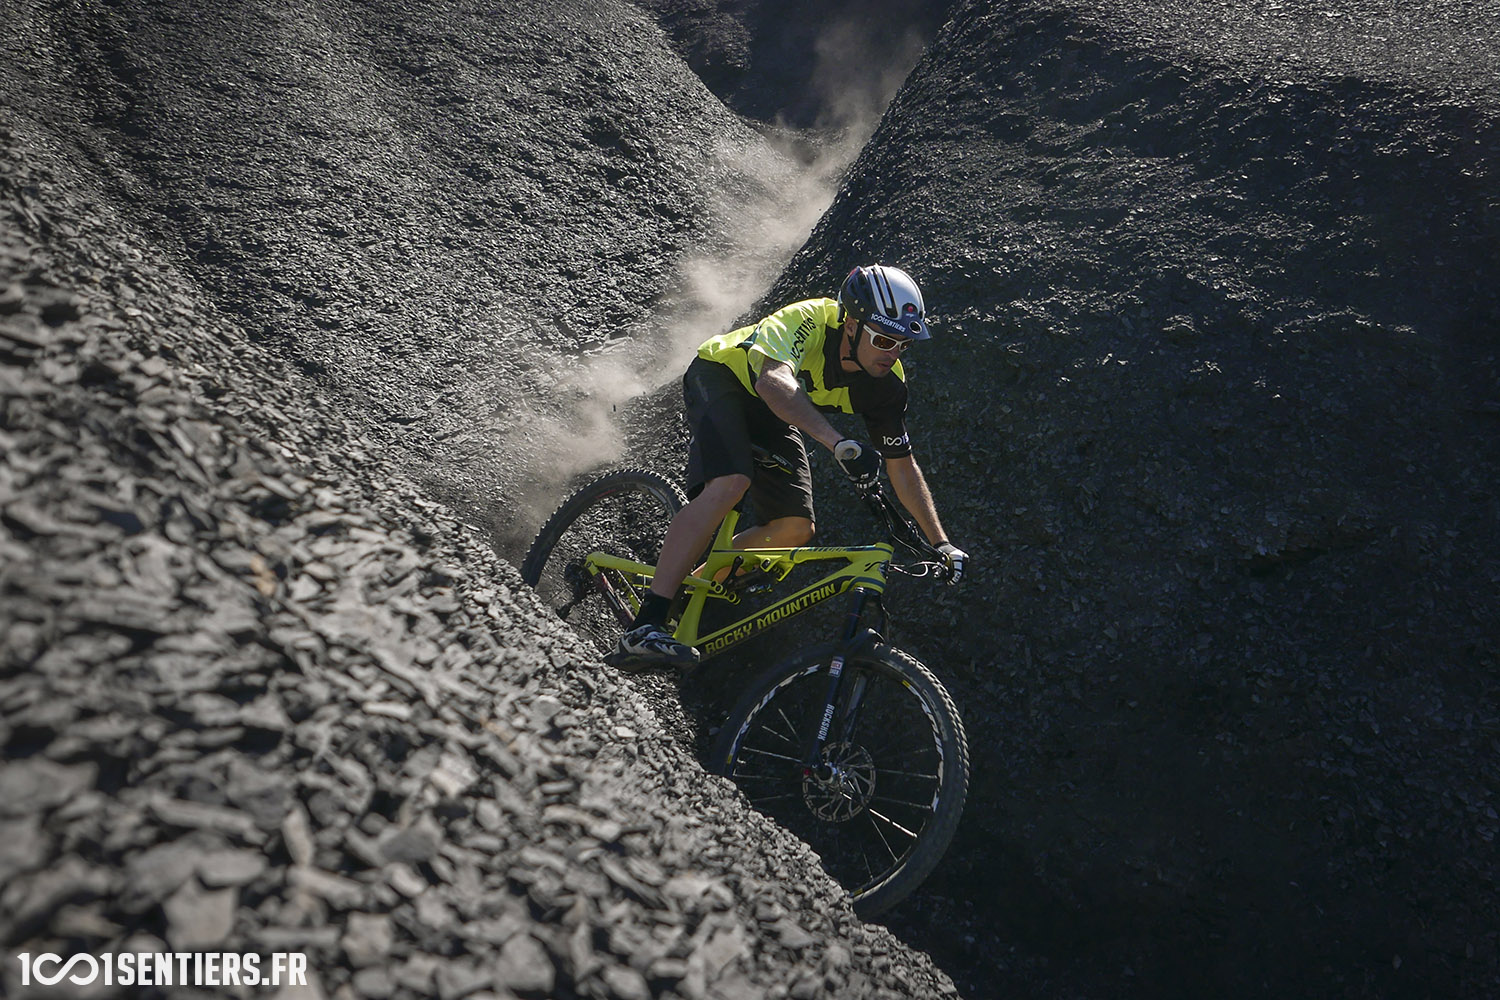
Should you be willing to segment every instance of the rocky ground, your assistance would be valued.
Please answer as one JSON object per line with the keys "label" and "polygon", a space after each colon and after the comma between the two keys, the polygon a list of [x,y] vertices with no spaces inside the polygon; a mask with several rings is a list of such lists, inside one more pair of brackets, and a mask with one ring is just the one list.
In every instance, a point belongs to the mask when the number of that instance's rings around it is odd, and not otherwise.
{"label": "rocky ground", "polygon": [[[129,348],[158,316],[62,287],[43,247],[21,245],[0,254],[19,282],[6,288],[0,339],[5,396],[3,505],[6,673],[0,687],[5,765],[0,771],[0,903],[7,995],[42,995],[21,988],[15,954],[192,951],[307,954],[314,996],[723,997],[952,994],[949,980],[883,929],[860,924],[804,846],[750,812],[727,785],[706,779],[631,689],[601,671],[580,641],[549,626],[514,572],[478,537],[370,452],[371,441],[265,380],[275,370],[223,358],[210,372]],[[137,275],[137,301],[171,304],[172,281]],[[288,407],[320,440],[274,431]],[[348,479],[348,461],[382,472],[380,489]],[[251,403],[225,385],[262,390]]]}
{"label": "rocky ground", "polygon": [[[747,810],[729,786],[706,778],[636,693],[547,620],[492,545],[472,482],[497,492],[528,474],[527,384],[640,320],[688,246],[720,226],[730,187],[752,190],[786,162],[711,99],[645,18],[629,8],[554,11],[523,45],[501,27],[521,10],[408,12],[403,6],[26,6],[5,45],[0,308],[0,531],[4,672],[0,687],[0,882],[5,993],[20,995],[16,953],[182,950],[307,952],[316,996],[557,997],[943,996],[954,988],[926,957],[856,919],[806,848]],[[489,478],[475,445],[489,430],[517,441],[504,481]],[[598,203],[606,188],[631,209],[613,214]],[[457,41],[477,26],[494,28],[484,44]]]}
{"label": "rocky ground", "polygon": [[[19,3],[0,47],[0,746],[0,930],[9,995],[20,950],[306,950],[323,996],[1143,996],[1489,997],[1500,991],[1497,891],[1497,412],[1496,16],[1459,0],[1400,10],[1351,1],[1238,8],[1196,0],[878,6],[817,5],[799,22],[780,3],[682,4],[143,3]],[[763,822],[693,761],[741,665],[688,682],[624,682],[540,614],[511,567],[551,502],[582,469],[623,455],[675,473],[681,439],[671,387],[684,347],[762,302],[828,291],[853,262],[896,260],[920,276],[936,317],[934,342],[912,356],[913,430],[952,535],[977,557],[964,589],[898,592],[899,640],[950,684],[968,723],[976,776],[960,838],[927,889],[878,926],[857,921],[802,846]],[[820,462],[825,538],[864,530]],[[889,72],[934,38],[866,146]]]}

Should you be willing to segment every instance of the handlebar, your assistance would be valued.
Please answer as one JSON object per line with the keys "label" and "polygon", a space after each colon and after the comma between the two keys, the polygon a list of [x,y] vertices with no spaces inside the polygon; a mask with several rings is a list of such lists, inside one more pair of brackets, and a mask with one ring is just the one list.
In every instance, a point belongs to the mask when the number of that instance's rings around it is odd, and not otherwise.
{"label": "handlebar", "polygon": [[854,486],[876,519],[884,523],[892,541],[918,558],[917,562],[898,567],[893,564],[892,568],[911,576],[920,577],[932,576],[947,582],[951,575],[951,569],[944,554],[925,540],[913,524],[886,494],[878,480],[868,486]]}

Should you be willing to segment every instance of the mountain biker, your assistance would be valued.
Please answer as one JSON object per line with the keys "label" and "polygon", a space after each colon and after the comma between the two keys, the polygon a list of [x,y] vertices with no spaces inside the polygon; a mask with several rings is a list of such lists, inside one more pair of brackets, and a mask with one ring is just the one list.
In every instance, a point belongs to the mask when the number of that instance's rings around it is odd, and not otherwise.
{"label": "mountain biker", "polygon": [[[664,540],[651,588],[631,626],[620,639],[615,660],[633,665],[692,665],[699,653],[673,638],[666,624],[672,599],[722,521],[748,491],[762,523],[737,533],[733,543],[739,548],[791,548],[808,544],[815,531],[810,469],[803,434],[830,449],[846,475],[859,484],[875,483],[882,457],[896,495],[931,544],[944,553],[954,582],[961,576],[967,555],[947,540],[925,480],[913,456],[905,421],[908,393],[899,356],[915,342],[930,339],[922,296],[914,279],[897,267],[874,265],[853,268],[835,299],[815,298],[790,304],[754,324],[705,341],[684,375],[684,393],[691,434],[687,477],[691,501],[675,515]],[[829,423],[824,411],[862,414],[875,446],[845,437]]]}

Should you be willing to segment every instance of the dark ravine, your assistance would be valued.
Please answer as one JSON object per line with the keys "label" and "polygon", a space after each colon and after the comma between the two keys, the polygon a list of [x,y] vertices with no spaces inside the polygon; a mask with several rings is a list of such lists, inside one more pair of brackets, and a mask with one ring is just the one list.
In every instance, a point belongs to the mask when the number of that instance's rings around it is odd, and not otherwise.
{"label": "dark ravine", "polygon": [[[306,950],[323,996],[672,997],[1491,997],[1500,992],[1495,836],[1500,778],[1494,611],[1500,594],[1497,135],[1500,17],[1457,0],[1427,4],[1422,17],[1350,1],[1246,8],[1204,1],[887,4],[863,12],[887,39],[937,32],[811,236],[770,288],[724,278],[736,253],[775,258],[748,230],[792,211],[801,165],[782,150],[828,143],[816,105],[793,108],[786,95],[816,60],[766,75],[851,7],[816,3],[789,32],[786,4],[592,4],[21,2],[0,48],[0,979],[15,996],[17,951]],[[670,382],[676,342],[750,304],[828,291],[850,264],[897,260],[920,276],[937,319],[934,343],[913,359],[914,431],[951,531],[977,558],[963,590],[900,593],[898,641],[937,670],[960,700],[974,750],[975,784],[958,842],[927,888],[880,925],[858,922],[805,848],[762,821],[693,759],[737,673],[673,684],[623,681],[542,615],[508,561],[572,475],[615,452],[584,447],[613,424],[635,460],[675,473],[681,436]],[[845,538],[861,524],[820,461],[822,531]]]}
{"label": "dark ravine", "polygon": [[[976,781],[960,842],[925,902],[906,909],[896,924],[980,992],[1081,996],[1489,996],[1497,990],[1495,602],[1500,590],[1497,322],[1500,310],[1494,19],[1454,3],[1421,24],[1360,4],[1321,5],[1328,16],[1202,4],[1104,5],[961,5],[889,111],[828,214],[769,299],[819,281],[873,254],[911,262],[939,315],[932,347],[910,364],[922,403],[913,420],[951,531],[978,556],[972,586],[944,602],[912,597],[903,640],[952,678],[975,745]],[[819,521],[828,532],[846,529],[827,502]]]}

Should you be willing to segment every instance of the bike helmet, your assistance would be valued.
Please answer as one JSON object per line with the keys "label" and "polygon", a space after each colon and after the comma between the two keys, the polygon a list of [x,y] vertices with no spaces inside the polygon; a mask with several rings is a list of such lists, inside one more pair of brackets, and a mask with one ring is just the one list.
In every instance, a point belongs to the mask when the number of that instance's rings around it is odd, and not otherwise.
{"label": "bike helmet", "polygon": [[845,279],[837,300],[841,308],[840,319],[847,313],[861,323],[870,323],[879,329],[892,335],[920,340],[928,339],[930,335],[925,318],[925,308],[921,292],[913,278],[902,269],[881,265],[854,268]]}

